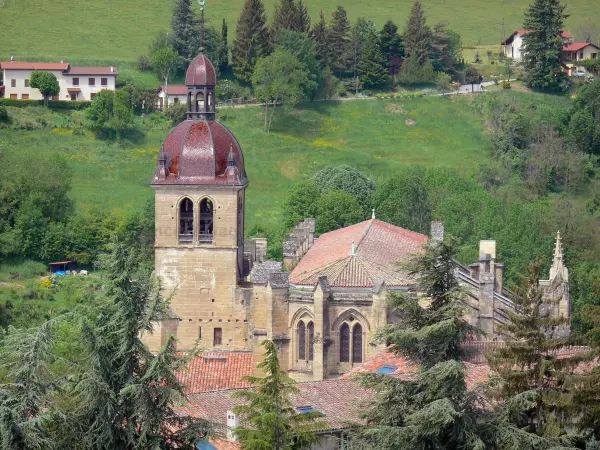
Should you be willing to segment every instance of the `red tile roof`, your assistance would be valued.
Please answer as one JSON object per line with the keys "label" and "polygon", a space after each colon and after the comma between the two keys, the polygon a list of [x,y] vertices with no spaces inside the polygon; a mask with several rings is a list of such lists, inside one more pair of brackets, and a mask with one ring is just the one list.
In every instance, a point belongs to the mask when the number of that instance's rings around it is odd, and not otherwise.
{"label": "red tile roof", "polygon": [[7,62],[0,62],[0,69],[13,70],[44,70],[61,71],[65,71],[69,69],[69,63],[56,63],[34,62],[20,62],[11,61]]}
{"label": "red tile roof", "polygon": [[[188,89],[186,85],[169,85],[168,88],[168,95],[187,95],[187,89]],[[161,86],[160,90],[165,91],[165,85],[161,85]]]}
{"label": "red tile roof", "polygon": [[563,51],[578,51],[588,46],[592,46],[598,49],[600,47],[598,47],[593,44],[586,42],[574,42],[563,47]]}
{"label": "red tile roof", "polygon": [[[509,44],[517,34],[521,36],[525,35],[531,31],[532,30],[521,29],[517,29],[506,38],[501,44],[504,45]],[[573,36],[567,31],[563,31],[560,36],[564,38],[565,39],[571,39]]]}
{"label": "red tile roof", "polygon": [[240,378],[252,375],[254,367],[254,362],[252,352],[228,352],[206,351],[193,358],[183,372],[178,374],[179,380],[187,386],[186,392],[191,394],[194,393],[219,389],[244,388],[251,385]]}
{"label": "red tile roof", "polygon": [[[405,261],[413,254],[422,253],[428,240],[428,236],[386,223],[376,219],[372,219],[358,224],[324,234],[316,240],[314,244],[290,274],[290,284],[315,286],[320,276],[327,276],[330,286],[351,287],[372,287],[381,279],[389,286],[406,286],[414,282],[408,275],[398,269],[396,262]],[[352,242],[355,242],[355,254],[351,256]]]}
{"label": "red tile roof", "polygon": [[71,67],[67,74],[70,75],[106,75],[115,76],[119,74],[116,67],[86,67],[80,66],[82,67]]}
{"label": "red tile roof", "polygon": [[215,446],[217,450],[242,450],[241,445],[236,442],[230,441],[226,439],[218,437],[213,437],[209,439],[209,442]]}
{"label": "red tile roof", "polygon": [[[359,415],[362,403],[371,399],[374,392],[357,384],[354,380],[344,379],[333,379],[320,381],[297,383],[298,393],[293,396],[292,402],[295,407],[310,406],[324,415],[323,419],[327,422],[328,428],[320,431],[336,430],[346,428],[355,423],[363,423]],[[198,393],[188,395],[185,411],[195,417],[205,419],[217,424],[226,425],[226,413],[243,401],[231,395],[239,389],[225,389]]]}

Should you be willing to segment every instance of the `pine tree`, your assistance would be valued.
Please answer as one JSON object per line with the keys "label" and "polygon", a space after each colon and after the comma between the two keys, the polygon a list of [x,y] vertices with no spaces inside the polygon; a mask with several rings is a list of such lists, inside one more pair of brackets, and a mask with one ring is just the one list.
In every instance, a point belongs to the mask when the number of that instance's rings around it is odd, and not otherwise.
{"label": "pine tree", "polygon": [[348,54],[345,56],[353,73],[353,78],[355,78],[361,74],[360,67],[368,41],[377,41],[378,39],[377,33],[373,22],[359,16],[353,25],[350,31],[350,38],[348,46]]}
{"label": "pine tree", "polygon": [[294,380],[290,378],[288,374],[280,369],[276,346],[271,340],[266,340],[261,344],[265,349],[265,358],[257,367],[263,370],[265,377],[252,376],[244,378],[251,383],[253,389],[235,392],[234,396],[243,399],[245,403],[234,408],[235,414],[239,415],[241,424],[234,432],[243,448],[247,450],[261,450],[265,449],[284,450],[300,450],[310,448],[312,444],[319,441],[315,431],[323,427],[323,422],[318,420],[319,414],[315,412],[303,413],[298,412],[294,407],[291,400],[291,396],[298,392]]}
{"label": "pine tree", "polygon": [[226,71],[229,65],[229,60],[228,37],[228,28],[227,23],[224,18],[222,22],[221,39],[221,45],[219,57],[218,62],[220,71],[222,72]]}
{"label": "pine tree", "polygon": [[460,56],[462,47],[460,35],[449,28],[446,22],[441,22],[434,25],[431,38],[431,48],[430,59],[436,71],[443,71],[448,72],[452,71]]}
{"label": "pine tree", "polygon": [[278,42],[280,30],[287,30],[298,31],[296,28],[298,16],[298,9],[294,0],[280,0],[279,4],[276,5],[273,17],[273,21],[270,32],[270,36],[272,41],[274,47]]}
{"label": "pine tree", "polygon": [[346,10],[342,6],[338,6],[332,14],[331,24],[329,28],[328,39],[328,44],[330,59],[330,65],[333,71],[337,71],[340,76],[344,71],[348,69],[348,64],[347,57],[349,48],[350,36],[350,24],[348,19]]}
{"label": "pine tree", "polygon": [[265,56],[270,52],[266,15],[264,6],[261,0],[245,0],[244,7],[237,23],[236,35],[232,49],[232,62],[234,73],[238,79],[247,83],[251,82],[252,76],[257,60]]}
{"label": "pine tree", "polygon": [[407,57],[416,57],[420,65],[425,63],[428,58],[430,52],[431,38],[431,31],[430,27],[426,25],[426,20],[421,2],[416,0],[411,10],[404,32],[404,50]]}
{"label": "pine tree", "polygon": [[306,33],[310,31],[311,26],[311,22],[309,13],[307,8],[304,4],[302,0],[298,0],[296,7],[296,12],[297,14],[295,20],[295,24],[294,31]]}
{"label": "pine tree", "polygon": [[[504,346],[495,350],[488,358],[489,365],[498,376],[491,385],[489,393],[498,405],[497,411],[501,420],[533,435],[557,439],[563,437],[571,423],[572,396],[577,387],[573,377],[574,370],[587,355],[581,354],[557,355],[570,342],[564,335],[564,327],[569,321],[563,317],[555,317],[551,312],[554,307],[551,300],[544,298],[539,283],[541,273],[539,260],[530,264],[520,286],[516,289],[513,298],[515,311],[506,311],[509,321],[500,326],[500,332],[509,337]],[[569,441],[562,443],[568,445]]]}
{"label": "pine tree", "polygon": [[376,87],[382,86],[387,80],[386,62],[384,56],[381,51],[379,45],[379,41],[375,35],[374,39],[370,39],[365,42],[359,66],[360,80],[365,88]]}
{"label": "pine tree", "polygon": [[330,58],[329,41],[328,36],[329,34],[323,11],[321,9],[319,17],[319,21],[315,24],[310,33],[310,38],[314,41],[318,61],[320,62],[322,68],[330,65]]}
{"label": "pine tree", "polygon": [[531,87],[544,90],[557,91],[565,89],[567,85],[567,78],[562,69],[563,61],[562,51],[564,40],[561,35],[564,29],[564,20],[569,16],[564,13],[566,7],[561,5],[559,0],[534,0],[525,13],[524,28],[530,31],[523,37],[522,54],[522,63],[525,70],[525,82]]}
{"label": "pine tree", "polygon": [[198,18],[192,8],[191,0],[176,0],[171,21],[171,25],[173,32],[173,44],[175,49],[182,58],[189,62],[196,56],[199,43],[199,25]]}
{"label": "pine tree", "polygon": [[380,48],[386,62],[386,67],[392,78],[392,84],[395,89],[397,82],[397,76],[400,70],[401,63],[401,59],[404,55],[404,46],[402,38],[398,33],[398,27],[389,19],[384,25],[380,33]]}

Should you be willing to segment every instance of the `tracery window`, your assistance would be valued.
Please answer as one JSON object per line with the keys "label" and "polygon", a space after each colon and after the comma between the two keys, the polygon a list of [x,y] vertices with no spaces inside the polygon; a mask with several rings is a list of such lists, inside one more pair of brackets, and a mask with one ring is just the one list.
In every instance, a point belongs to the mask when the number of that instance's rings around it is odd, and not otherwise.
{"label": "tracery window", "polygon": [[358,323],[354,325],[352,332],[352,363],[362,363],[362,326]]}
{"label": "tracery window", "polygon": [[202,244],[208,244],[212,243],[213,239],[213,231],[214,217],[213,204],[211,200],[206,198],[201,201],[200,206],[200,215],[199,238],[199,242]]}
{"label": "tracery window", "polygon": [[313,361],[314,355],[314,326],[313,322],[311,322],[307,325],[308,343],[308,359],[309,361]]}
{"label": "tracery window", "polygon": [[350,328],[347,323],[343,323],[340,329],[340,362],[350,362]]}
{"label": "tracery window", "polygon": [[306,360],[306,331],[304,322],[300,321],[298,324],[298,360]]}
{"label": "tracery window", "polygon": [[179,243],[191,243],[193,240],[193,225],[194,207],[193,203],[189,198],[185,198],[180,202],[179,215]]}

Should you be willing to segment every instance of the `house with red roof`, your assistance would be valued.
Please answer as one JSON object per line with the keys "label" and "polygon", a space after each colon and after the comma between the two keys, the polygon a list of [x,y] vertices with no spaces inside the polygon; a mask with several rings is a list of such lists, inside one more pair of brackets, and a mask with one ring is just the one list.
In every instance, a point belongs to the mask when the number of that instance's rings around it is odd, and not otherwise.
{"label": "house with red roof", "polygon": [[158,108],[163,109],[167,104],[170,105],[181,103],[186,103],[187,99],[187,87],[184,85],[169,85],[168,88],[162,85],[157,91],[158,97]]}
{"label": "house with red roof", "polygon": [[104,89],[115,90],[118,73],[116,67],[93,67],[73,66],[62,61],[58,63],[34,62],[20,62],[12,60],[5,62],[0,62],[0,68],[3,72],[4,88],[4,97],[13,99],[34,100],[43,100],[40,91],[29,86],[32,71],[48,71],[56,76],[60,90],[58,95],[51,99],[56,100],[72,101],[81,100],[92,100],[98,92]]}
{"label": "house with red roof", "polygon": [[[523,38],[530,30],[521,29],[517,29],[501,42],[503,49],[505,57],[511,58],[519,61],[522,57],[522,50]],[[567,31],[563,31],[560,36],[565,40],[565,45],[571,43],[574,37]]]}

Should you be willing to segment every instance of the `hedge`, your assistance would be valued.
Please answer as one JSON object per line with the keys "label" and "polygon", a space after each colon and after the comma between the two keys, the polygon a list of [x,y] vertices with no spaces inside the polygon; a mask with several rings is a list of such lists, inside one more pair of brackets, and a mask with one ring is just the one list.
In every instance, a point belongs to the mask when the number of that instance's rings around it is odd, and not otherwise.
{"label": "hedge", "polygon": [[[92,101],[66,101],[50,100],[48,103],[49,107],[54,110],[81,110],[85,109],[91,105]],[[0,98],[0,105],[5,106],[17,107],[40,106],[44,106],[44,100],[26,100],[20,99]]]}

